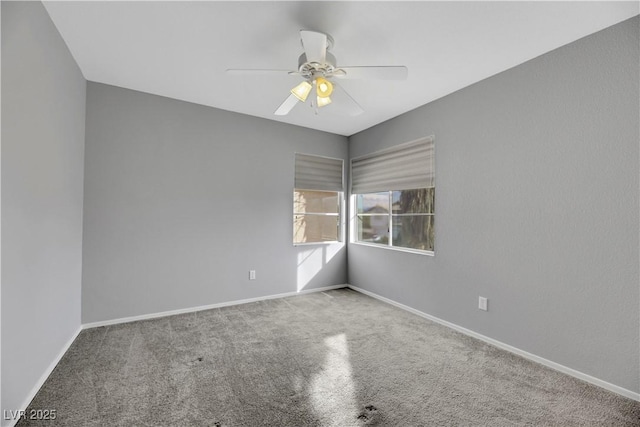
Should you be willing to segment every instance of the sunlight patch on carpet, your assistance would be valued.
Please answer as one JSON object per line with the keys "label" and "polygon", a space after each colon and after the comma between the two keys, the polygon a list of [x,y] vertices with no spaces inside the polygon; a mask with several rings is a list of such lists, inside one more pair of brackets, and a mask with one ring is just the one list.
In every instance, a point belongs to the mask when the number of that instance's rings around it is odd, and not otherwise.
{"label": "sunlight patch on carpet", "polygon": [[351,425],[358,414],[355,397],[355,389],[353,381],[352,372],[346,335],[344,333],[325,338],[324,342],[327,348],[326,358],[319,372],[316,373],[310,383],[310,395],[315,413],[322,421],[322,425],[342,426]]}

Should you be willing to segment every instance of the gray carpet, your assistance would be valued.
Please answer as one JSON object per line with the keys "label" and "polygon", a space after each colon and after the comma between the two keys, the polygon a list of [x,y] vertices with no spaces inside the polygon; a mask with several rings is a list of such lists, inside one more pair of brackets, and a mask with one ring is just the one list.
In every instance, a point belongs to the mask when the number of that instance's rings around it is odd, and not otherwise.
{"label": "gray carpet", "polygon": [[120,325],[83,330],[30,405],[31,409],[57,409],[56,421],[21,421],[18,425],[118,426],[359,426],[364,425],[423,426],[640,426],[640,404],[531,362],[349,289],[341,289]]}

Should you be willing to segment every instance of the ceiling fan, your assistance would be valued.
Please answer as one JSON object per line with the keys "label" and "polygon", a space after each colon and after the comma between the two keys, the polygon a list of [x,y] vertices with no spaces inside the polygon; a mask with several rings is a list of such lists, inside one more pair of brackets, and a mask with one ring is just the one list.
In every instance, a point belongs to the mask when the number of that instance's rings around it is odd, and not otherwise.
{"label": "ceiling fan", "polygon": [[[301,43],[304,51],[298,58],[298,71],[271,69],[228,69],[227,73],[237,75],[298,75],[305,80],[291,89],[290,94],[276,110],[274,115],[286,115],[299,103],[304,103],[309,99],[317,115],[319,108],[325,107],[332,103],[331,94],[342,102],[348,114],[353,116],[363,113],[363,109],[335,80],[340,79],[366,79],[403,80],[407,78],[408,70],[406,66],[352,66],[336,67],[336,57],[328,52],[334,46],[334,40],[330,35],[320,32],[308,30],[300,30]],[[315,97],[308,98],[315,91]]]}

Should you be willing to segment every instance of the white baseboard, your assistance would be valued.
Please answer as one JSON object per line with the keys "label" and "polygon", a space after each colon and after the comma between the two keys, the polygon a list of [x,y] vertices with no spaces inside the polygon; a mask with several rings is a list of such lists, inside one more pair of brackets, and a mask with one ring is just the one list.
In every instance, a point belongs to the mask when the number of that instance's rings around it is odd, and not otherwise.
{"label": "white baseboard", "polygon": [[[266,300],[325,291],[348,287],[353,290],[380,300],[422,317],[440,324],[467,335],[481,340],[492,345],[548,367],[636,401],[640,401],[640,394],[626,389],[565,366],[525,351],[428,314],[390,299],[352,285],[344,284],[278,294],[254,298],[232,301],[182,309],[148,314],[85,324],[78,328],[36,383],[19,409],[25,410],[82,330],[91,328],[169,316],[228,306],[237,305]],[[3,420],[3,425],[7,427],[14,427],[18,419],[4,423],[8,420]]]}
{"label": "white baseboard", "polygon": [[372,292],[350,285],[347,286],[353,290],[390,304],[417,315],[445,326],[469,336],[476,338],[501,349],[505,350],[558,371],[587,382],[636,401],[640,401],[640,394],[581,372],[520,349],[452,323],[441,319]]}
{"label": "white baseboard", "polygon": [[[44,384],[69,348],[78,336],[82,329],[80,325],[68,341],[65,344],[57,356],[43,373],[29,393],[23,403],[20,407],[19,410],[25,411],[40,389]],[[3,420],[3,426],[10,427],[14,427],[19,420],[19,418],[12,420]]]}
{"label": "white baseboard", "polygon": [[331,290],[348,287],[348,284],[342,284],[323,287],[265,296],[240,300],[212,304],[181,309],[153,313],[109,320],[88,323],[82,325],[82,329],[88,329],[92,328],[119,324],[164,317],[223,307],[251,303],[266,300],[287,297]]}

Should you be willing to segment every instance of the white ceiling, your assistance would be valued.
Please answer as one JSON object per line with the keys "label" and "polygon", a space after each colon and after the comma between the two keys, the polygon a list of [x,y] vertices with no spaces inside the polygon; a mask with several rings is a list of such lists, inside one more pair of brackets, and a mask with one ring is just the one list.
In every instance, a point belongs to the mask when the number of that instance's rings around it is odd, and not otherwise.
{"label": "white ceiling", "polygon": [[[168,2],[154,1],[132,2],[71,1],[43,3],[47,9],[87,80],[118,86],[348,136],[422,105],[585,36],[638,14],[638,2],[320,2],[313,1],[257,2]],[[333,51],[339,66],[370,65],[407,65],[410,77],[405,81],[344,80],[340,84],[364,107],[365,113],[355,117],[338,114],[336,104],[323,108],[317,116],[309,106],[300,104],[286,117],[273,116],[274,112],[300,78],[293,76],[232,76],[225,73],[227,68],[260,68],[297,69],[297,57],[302,53],[298,30],[302,28],[330,33],[336,41]]]}

